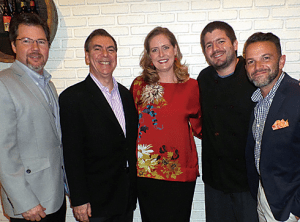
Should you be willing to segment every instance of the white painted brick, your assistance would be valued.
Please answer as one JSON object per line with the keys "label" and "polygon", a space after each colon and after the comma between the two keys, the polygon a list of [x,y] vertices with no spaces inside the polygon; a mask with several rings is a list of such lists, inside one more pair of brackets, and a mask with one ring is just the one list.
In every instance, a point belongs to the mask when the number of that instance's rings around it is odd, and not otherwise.
{"label": "white painted brick", "polygon": [[190,65],[194,64],[197,65],[201,63],[201,60],[199,56],[197,55],[193,55],[195,56],[184,56],[184,60],[186,61],[186,64]]}
{"label": "white painted brick", "polygon": [[101,9],[102,14],[127,14],[129,11],[129,9],[128,5],[124,4],[119,4],[115,5],[112,5],[102,6]]}
{"label": "white painted brick", "polygon": [[84,59],[78,59],[66,60],[65,58],[64,63],[64,67],[67,68],[80,68],[86,66],[85,61]]}
{"label": "white painted brick", "polygon": [[73,15],[77,16],[84,15],[98,15],[100,12],[100,8],[97,6],[82,6],[78,7],[73,7],[72,9]]}
{"label": "white painted brick", "polygon": [[283,27],[283,20],[273,20],[271,21],[265,20],[263,21],[255,21],[254,24],[254,29],[258,30],[275,29],[282,29]]}
{"label": "white painted brick", "polygon": [[142,71],[142,69],[140,68],[134,68],[133,71],[133,76],[136,77],[140,75],[141,75]]}
{"label": "white painted brick", "polygon": [[118,67],[114,70],[113,75],[115,77],[130,77],[131,75],[131,69],[129,68],[118,68]]}
{"label": "white painted brick", "polygon": [[120,3],[129,2],[141,2],[144,0],[116,0],[116,2]]}
{"label": "white painted brick", "polygon": [[300,5],[300,1],[298,0],[287,0],[287,5]]}
{"label": "white painted brick", "polygon": [[209,20],[213,21],[216,20],[222,20],[237,19],[238,15],[238,11],[233,10],[229,10],[227,11],[213,11],[208,13]]}
{"label": "white painted brick", "polygon": [[199,33],[199,35],[200,35],[205,26],[209,23],[207,22],[208,23],[204,22],[206,23],[200,23],[192,24],[191,29],[192,32],[195,33]]}
{"label": "white painted brick", "polygon": [[64,89],[65,87],[65,81],[63,80],[61,80],[53,78],[51,80],[54,84],[57,90],[58,89]]}
{"label": "white painted brick", "polygon": [[219,9],[221,6],[221,1],[219,0],[203,0],[199,1],[199,0],[197,1],[192,1],[192,10],[200,10],[215,9]]}
{"label": "white painted brick", "polygon": [[121,79],[119,82],[126,87],[127,87],[128,90],[132,82],[132,79]]}
{"label": "white painted brick", "polygon": [[190,46],[189,45],[179,44],[181,52],[183,55],[184,56],[188,56],[190,53]]}
{"label": "white painted brick", "polygon": [[78,5],[84,5],[85,1],[86,0],[58,0],[58,4],[61,6],[65,6]]}
{"label": "white painted brick", "polygon": [[122,25],[137,24],[144,24],[145,22],[145,16],[143,15],[129,15],[127,16],[118,16],[117,21],[118,19],[118,24]]}
{"label": "white painted brick", "polygon": [[80,78],[86,78],[89,73],[89,68],[87,65],[86,68],[82,69],[82,68],[77,70],[77,76]]}
{"label": "white painted brick", "polygon": [[118,47],[118,49],[117,53],[118,57],[129,57],[130,55],[130,48],[128,47]]}
{"label": "white painted brick", "polygon": [[89,17],[88,20],[88,25],[93,26],[99,26],[114,25],[115,23],[115,17],[111,16],[95,16],[97,17],[93,16],[95,17]]}
{"label": "white painted brick", "polygon": [[139,56],[143,53],[144,49],[143,47],[134,47],[132,50],[132,55],[135,56]]}
{"label": "white painted brick", "polygon": [[[298,53],[284,53],[286,56],[286,61],[290,62],[294,62],[299,61],[300,57],[300,54]],[[289,66],[287,64],[284,66]]]}
{"label": "white painted brick", "polygon": [[223,5],[223,6],[225,9],[228,8],[247,8],[252,7],[252,5],[253,1],[251,0],[242,0],[244,1],[236,0],[224,0]]}
{"label": "white painted brick", "polygon": [[179,24],[174,23],[170,24],[169,26],[169,24],[165,26],[162,26],[168,28],[169,30],[175,34],[178,33],[188,33],[189,31],[189,24]]}
{"label": "white painted brick", "polygon": [[297,42],[287,42],[285,45],[286,50],[293,51],[300,51],[300,41],[295,41]]}
{"label": "white painted brick", "polygon": [[71,17],[73,18],[66,18],[62,20],[61,18],[60,22],[61,20],[61,27],[71,27],[86,26],[87,24],[86,18],[82,17],[84,18],[77,18]]}
{"label": "white painted brick", "polygon": [[87,0],[87,4],[99,4],[97,5],[101,4],[105,4],[114,3],[114,0]]}
{"label": "white painted brick", "polygon": [[58,29],[56,33],[55,38],[71,38],[73,37],[72,30],[73,29],[61,28],[59,29]]}
{"label": "white painted brick", "polygon": [[145,37],[132,36],[130,37],[120,37],[119,40],[119,45],[122,46],[129,46],[136,45],[141,44],[139,45],[143,44],[144,38]]}
{"label": "white painted brick", "polygon": [[147,19],[148,23],[165,23],[163,24],[170,22],[174,22],[175,20],[175,15],[170,13],[168,14],[161,13],[159,14],[152,14],[147,16]]}
{"label": "white painted brick", "polygon": [[191,34],[189,35],[179,35],[177,39],[179,46],[182,43],[191,43],[189,44],[195,43],[199,43],[200,45],[200,36],[198,35]]}
{"label": "white painted brick", "polygon": [[152,26],[146,25],[144,26],[132,26],[130,30],[131,34],[136,35],[141,35],[141,34],[146,36],[152,29],[156,27],[156,25],[150,25]]}
{"label": "white painted brick", "polygon": [[139,57],[132,57],[134,56],[127,58],[120,58],[119,61],[119,66],[122,67],[134,67],[139,66]]}
{"label": "white painted brick", "polygon": [[173,1],[171,2],[165,3],[161,3],[161,10],[162,12],[179,11],[183,11],[188,10],[189,6],[189,3],[187,2],[182,2],[184,1],[178,2]]}
{"label": "white painted brick", "polygon": [[230,21],[229,23],[232,27],[235,32],[240,31],[246,30],[250,30],[252,27],[252,22],[250,21]]}
{"label": "white painted brick", "polygon": [[60,10],[57,10],[58,16],[59,18],[63,17],[67,17],[71,16],[71,8],[69,7],[61,7]]}
{"label": "white painted brick", "polygon": [[83,48],[84,46],[85,39],[73,39],[67,40],[68,39],[62,41],[62,47],[65,48]]}
{"label": "white painted brick", "polygon": [[206,13],[202,12],[193,12],[189,13],[178,13],[177,17],[177,21],[182,22],[191,22],[204,21],[206,18]]}
{"label": "white painted brick", "polygon": [[200,45],[200,36],[199,38],[199,45],[196,45],[192,46],[192,54],[201,54],[202,53],[202,49]]}
{"label": "white painted brick", "polygon": [[92,32],[97,28],[95,27],[88,27],[86,28],[78,28],[74,29],[74,37],[79,38],[85,38]]}
{"label": "white painted brick", "polygon": [[295,64],[289,63],[291,64],[286,65],[283,70],[287,72],[288,73],[293,72],[297,72],[299,73],[300,68],[300,64],[298,63],[293,63]]}
{"label": "white painted brick", "polygon": [[74,58],[74,51],[72,50],[67,50],[69,49],[62,51],[64,50],[59,49],[61,50],[51,50],[49,53],[49,58],[54,59],[65,59],[63,58],[69,59]]}
{"label": "white painted brick", "polygon": [[299,17],[300,15],[300,7],[293,7],[295,8],[290,8],[284,9],[280,8],[276,8],[272,10],[272,14],[274,18],[279,17]]}
{"label": "white painted brick", "polygon": [[51,76],[52,74],[53,78],[58,79],[71,79],[76,78],[76,74],[75,70],[56,70],[52,72],[51,71]]}
{"label": "white painted brick", "polygon": [[82,81],[84,79],[78,79],[76,80],[67,80],[66,83],[66,88],[76,84]]}
{"label": "white painted brick", "polygon": [[132,4],[130,7],[130,11],[133,13],[151,13],[158,12],[159,10],[159,5],[157,4]]}
{"label": "white painted brick", "polygon": [[61,40],[59,39],[54,39],[51,44],[51,48],[50,49],[62,48],[61,47]]}
{"label": "white painted brick", "polygon": [[299,41],[300,31],[300,30],[291,31],[289,30],[276,30],[276,33],[274,29],[274,34],[278,36],[281,40],[286,40],[286,39],[290,40],[297,39],[295,40]]}
{"label": "white painted brick", "polygon": [[85,57],[84,46],[82,46],[82,49],[76,49],[75,53],[76,57],[76,58],[80,58],[84,59]]}
{"label": "white painted brick", "polygon": [[254,0],[255,7],[256,6],[283,6],[285,4],[285,0],[275,0],[277,1],[271,0]]}
{"label": "white painted brick", "polygon": [[61,60],[54,60],[50,58],[49,58],[45,66],[45,67],[46,70],[50,69],[48,70],[53,69],[61,69],[62,67],[63,61]]}
{"label": "white painted brick", "polygon": [[129,32],[129,28],[125,26],[122,27],[122,26],[115,27],[117,26],[111,27],[112,26],[105,28],[107,32],[109,32],[113,37],[114,35],[114,39],[117,36],[126,36],[124,35],[128,36]]}
{"label": "white painted brick", "polygon": [[300,18],[296,19],[287,19],[286,22],[286,28],[300,28]]}
{"label": "white painted brick", "polygon": [[254,18],[252,19],[264,18],[268,18],[270,15],[270,10],[268,9],[256,9],[254,10],[240,10],[239,15],[240,13],[240,19],[250,19]]}

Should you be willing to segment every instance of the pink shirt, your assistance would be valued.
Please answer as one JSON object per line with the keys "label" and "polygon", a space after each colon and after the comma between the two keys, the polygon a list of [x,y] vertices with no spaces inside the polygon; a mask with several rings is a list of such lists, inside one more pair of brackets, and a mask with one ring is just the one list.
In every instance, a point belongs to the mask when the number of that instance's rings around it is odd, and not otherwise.
{"label": "pink shirt", "polygon": [[105,97],[107,101],[112,109],[124,133],[124,134],[126,138],[126,134],[125,119],[124,112],[122,102],[118,88],[118,84],[114,77],[112,77],[113,79],[113,84],[114,86],[111,92],[112,93],[110,93],[108,88],[102,85],[100,81],[91,73],[90,74],[90,75],[93,80],[99,88]]}

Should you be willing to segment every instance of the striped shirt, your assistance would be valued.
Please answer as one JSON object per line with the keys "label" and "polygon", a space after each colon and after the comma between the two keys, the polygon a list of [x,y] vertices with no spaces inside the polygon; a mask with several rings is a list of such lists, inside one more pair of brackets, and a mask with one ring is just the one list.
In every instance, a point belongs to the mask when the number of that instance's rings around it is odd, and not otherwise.
{"label": "striped shirt", "polygon": [[258,173],[260,174],[259,166],[261,150],[261,143],[266,119],[271,105],[274,97],[278,88],[279,87],[281,82],[285,75],[285,73],[282,73],[279,78],[278,80],[265,98],[263,98],[261,91],[259,88],[253,93],[251,98],[253,102],[256,102],[257,104],[254,109],[255,120],[254,120],[252,128],[253,135],[255,142],[255,147],[254,151],[255,159],[255,163]]}
{"label": "striped shirt", "polygon": [[93,80],[99,88],[105,97],[110,106],[114,113],[124,133],[125,137],[126,137],[125,117],[124,114],[123,106],[119,91],[118,86],[118,84],[114,77],[112,77],[113,81],[113,86],[114,86],[111,92],[109,92],[109,89],[101,84],[101,83],[91,72],[90,75]]}

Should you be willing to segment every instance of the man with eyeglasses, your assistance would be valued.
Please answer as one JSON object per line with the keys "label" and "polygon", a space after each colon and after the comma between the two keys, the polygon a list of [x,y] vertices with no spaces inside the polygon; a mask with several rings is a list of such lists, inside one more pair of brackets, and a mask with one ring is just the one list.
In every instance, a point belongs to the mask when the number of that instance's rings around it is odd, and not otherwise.
{"label": "man with eyeglasses", "polygon": [[56,89],[50,80],[51,76],[44,68],[48,58],[50,43],[50,35],[48,25],[36,14],[27,13],[16,16],[11,20],[9,36],[16,60],[11,67],[0,72],[0,171],[1,193],[4,210],[9,217],[11,222],[30,221],[65,222],[66,208],[63,173],[63,159],[57,95]]}

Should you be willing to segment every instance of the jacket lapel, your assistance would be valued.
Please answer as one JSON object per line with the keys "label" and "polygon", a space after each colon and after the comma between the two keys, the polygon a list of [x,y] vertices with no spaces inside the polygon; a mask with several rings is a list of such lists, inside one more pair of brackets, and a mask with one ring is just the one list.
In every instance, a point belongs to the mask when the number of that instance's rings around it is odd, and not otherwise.
{"label": "jacket lapel", "polygon": [[106,116],[118,129],[119,130],[123,132],[123,131],[113,111],[111,107],[107,101],[105,97],[101,91],[96,84],[89,75],[88,75],[86,79],[85,80],[87,86],[87,90],[89,94],[90,99],[92,100],[94,104],[98,107],[102,114]]}
{"label": "jacket lapel", "polygon": [[[60,138],[60,136],[56,129],[55,120],[53,117],[53,115],[52,111],[49,106],[44,96],[38,87],[33,81],[29,75],[25,72],[15,63],[13,63],[11,67],[13,71],[14,74],[19,77],[20,81],[25,85],[32,94],[43,106],[48,114],[50,121],[50,122],[55,133],[58,138],[59,140]],[[51,89],[53,92],[53,87],[55,86],[52,86]],[[55,90],[55,94],[57,95],[56,92]]]}

